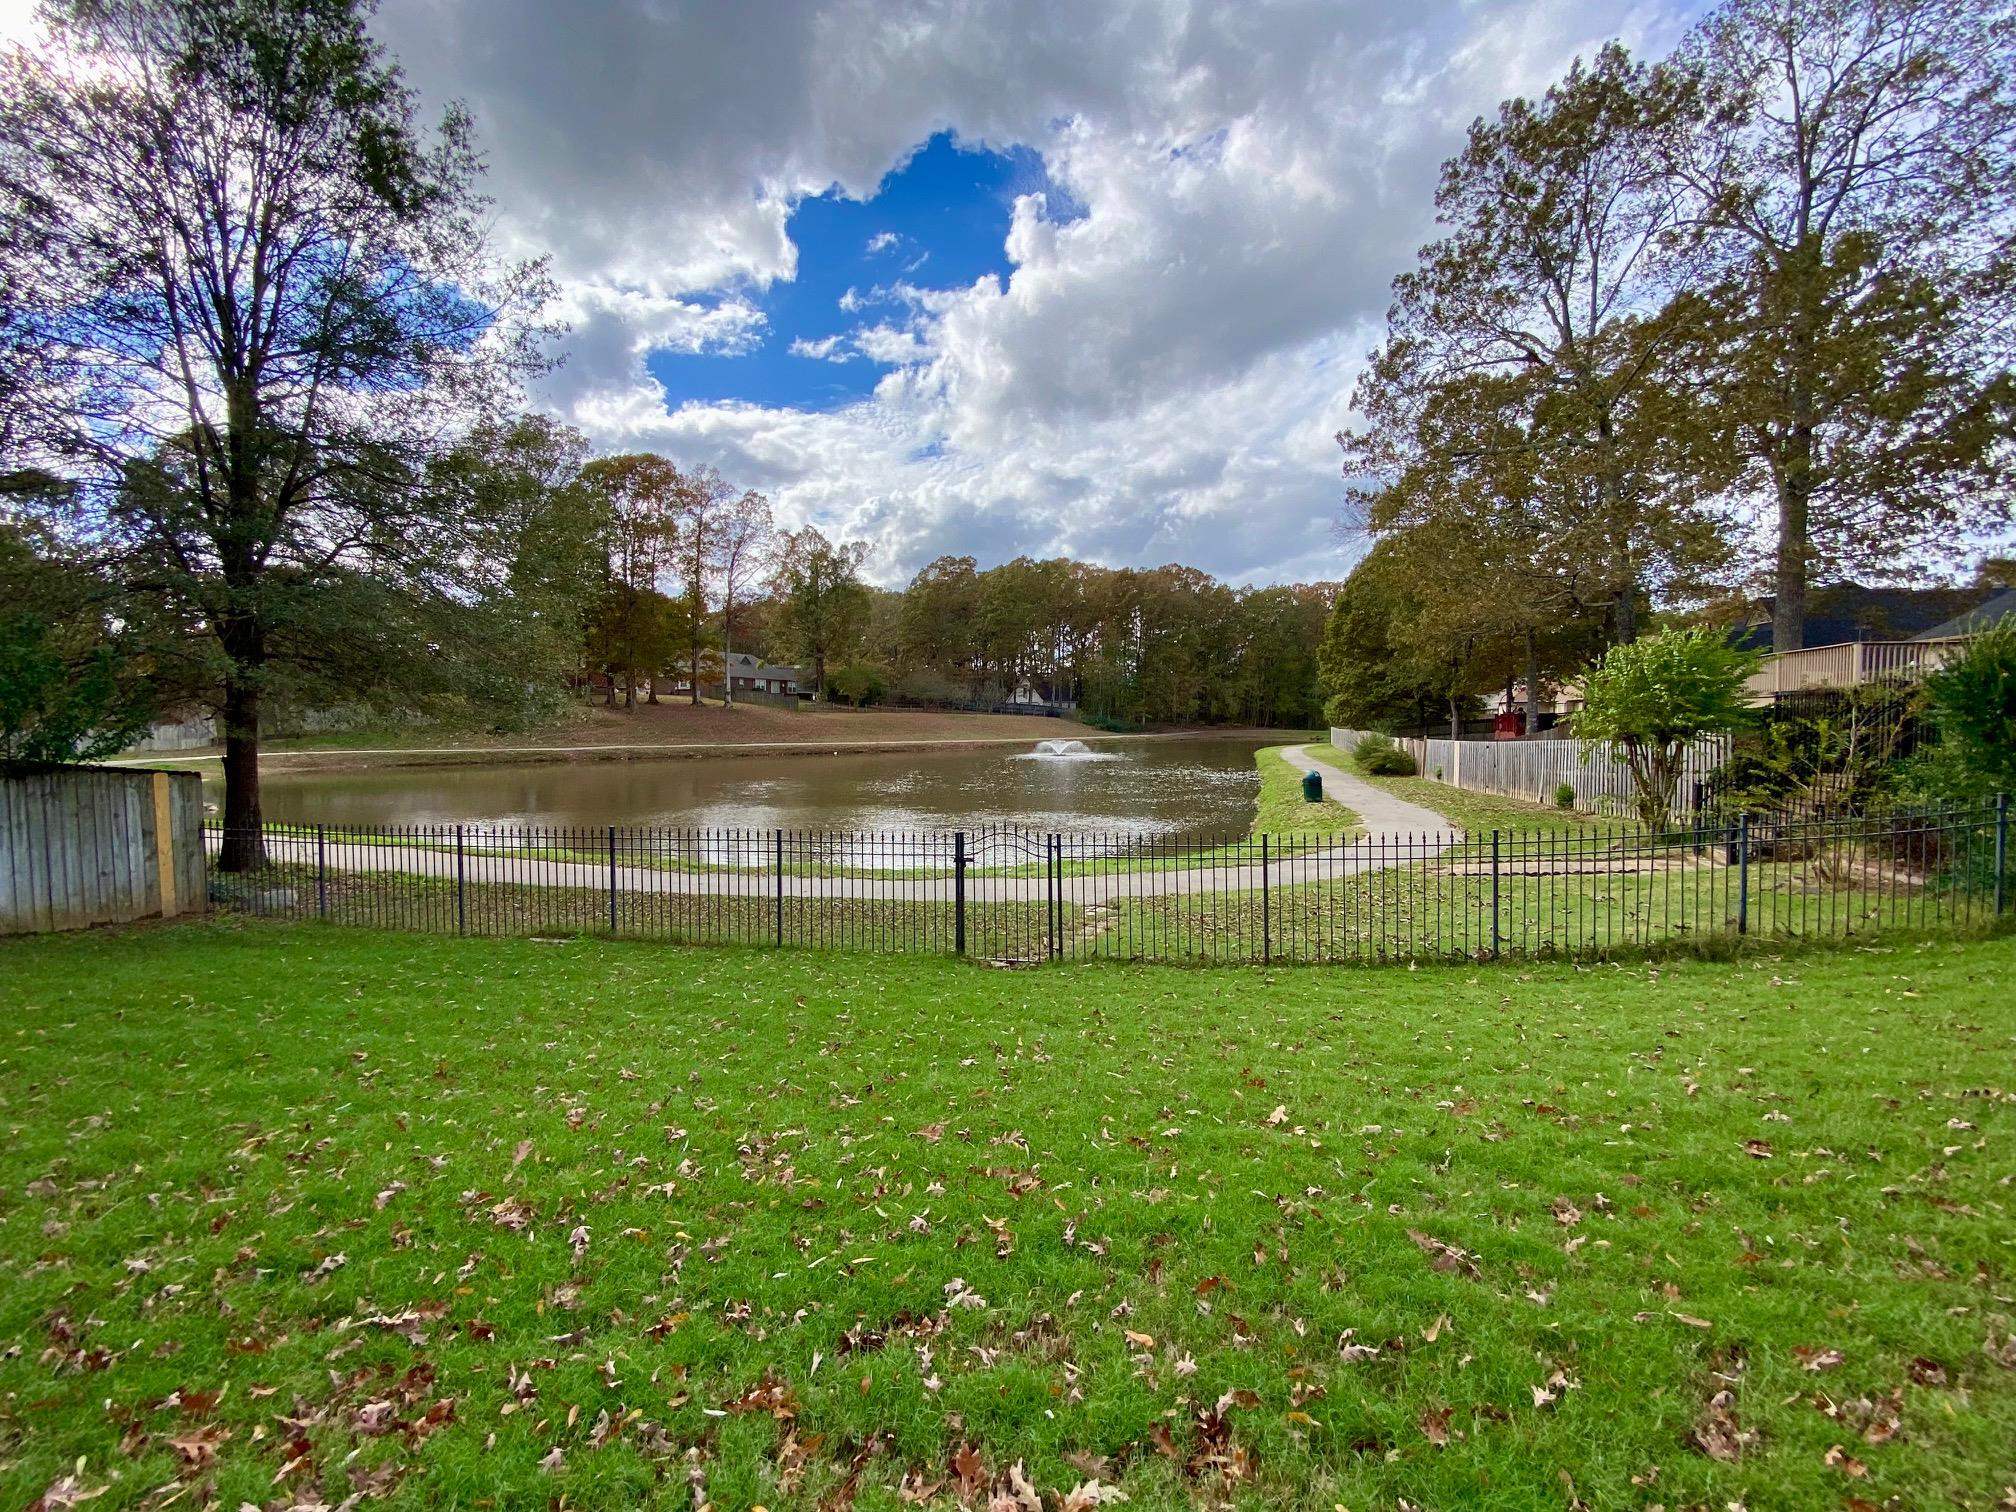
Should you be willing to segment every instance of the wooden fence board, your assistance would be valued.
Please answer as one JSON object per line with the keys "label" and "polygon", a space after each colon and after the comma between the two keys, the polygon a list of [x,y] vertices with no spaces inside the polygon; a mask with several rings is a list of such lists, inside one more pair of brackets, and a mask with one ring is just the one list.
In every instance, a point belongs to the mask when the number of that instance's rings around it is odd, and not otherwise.
{"label": "wooden fence board", "polygon": [[[0,779],[0,934],[36,932],[131,920],[163,912],[164,890],[179,914],[202,910],[205,901],[206,869],[201,830],[201,781],[195,773],[164,773],[126,768],[68,768]],[[166,786],[161,798],[156,797],[157,781]]]}

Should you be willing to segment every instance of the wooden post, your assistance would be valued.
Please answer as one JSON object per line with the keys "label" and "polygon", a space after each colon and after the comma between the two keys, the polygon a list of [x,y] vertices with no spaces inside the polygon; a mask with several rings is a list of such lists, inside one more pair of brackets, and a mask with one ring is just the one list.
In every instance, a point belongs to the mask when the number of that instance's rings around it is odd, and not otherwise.
{"label": "wooden post", "polygon": [[161,914],[165,917],[175,916],[180,912],[174,856],[174,839],[168,773],[158,771],[152,774],[152,801],[155,837],[155,860],[161,903]]}

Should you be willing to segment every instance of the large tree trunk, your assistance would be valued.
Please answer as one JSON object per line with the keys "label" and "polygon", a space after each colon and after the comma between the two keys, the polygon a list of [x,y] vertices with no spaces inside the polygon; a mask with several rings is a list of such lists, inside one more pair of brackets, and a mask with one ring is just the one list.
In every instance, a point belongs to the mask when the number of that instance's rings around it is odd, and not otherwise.
{"label": "large tree trunk", "polygon": [[697,616],[691,623],[691,641],[689,649],[689,677],[691,706],[698,707],[702,701],[699,682],[700,623]]}
{"label": "large tree trunk", "polygon": [[1526,722],[1524,736],[1528,739],[1536,738],[1539,732],[1540,677],[1536,635],[1529,627],[1525,633]]}
{"label": "large tree trunk", "polygon": [[1808,574],[1813,435],[1809,426],[1795,425],[1788,437],[1787,456],[1778,481],[1778,524],[1775,561],[1775,591],[1772,622],[1772,650],[1779,652],[1799,650],[1805,645]]}
{"label": "large tree trunk", "polygon": [[234,657],[226,680],[221,714],[224,726],[224,829],[217,864],[218,871],[228,873],[253,870],[265,864],[260,778],[260,664],[250,665]]}
{"label": "large tree trunk", "polygon": [[724,652],[723,671],[723,706],[733,708],[732,617],[732,597],[724,600],[723,619]]}
{"label": "large tree trunk", "polygon": [[1449,722],[1449,737],[1452,742],[1460,740],[1462,736],[1460,695],[1452,693],[1447,698]]}

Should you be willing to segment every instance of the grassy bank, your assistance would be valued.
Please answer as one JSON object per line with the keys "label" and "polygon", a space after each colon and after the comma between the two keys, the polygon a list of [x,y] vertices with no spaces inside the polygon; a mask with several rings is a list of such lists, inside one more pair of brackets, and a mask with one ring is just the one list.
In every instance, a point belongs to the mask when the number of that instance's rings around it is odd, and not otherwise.
{"label": "grassy bank", "polygon": [[[1252,835],[1286,835],[1325,836],[1347,840],[1365,832],[1361,818],[1346,805],[1327,799],[1312,803],[1303,801],[1301,783],[1306,767],[1285,759],[1286,745],[1256,751],[1255,760],[1261,777]],[[1335,751],[1326,745],[1309,744],[1303,747],[1320,760],[1331,760]]]}
{"label": "grassy bank", "polygon": [[1348,754],[1327,743],[1308,747],[1310,754],[1402,799],[1442,814],[1473,837],[1497,829],[1510,836],[1543,833],[1622,833],[1631,823],[1623,818],[1560,809],[1505,796],[1467,791],[1426,777],[1375,777],[1360,772]]}
{"label": "grassy bank", "polygon": [[214,925],[0,943],[5,1128],[0,1167],[0,1496],[18,1506],[72,1475],[96,1507],[323,1500],[371,1489],[398,1505],[796,1505],[978,1499],[1028,1483],[1052,1505],[1089,1480],[1126,1489],[1134,1505],[1437,1506],[1994,1504],[2016,1470],[2016,1256],[2008,1210],[2016,944],[1938,945],[1714,965],[1351,974],[1131,969],[1007,974],[941,961],[489,941]]}

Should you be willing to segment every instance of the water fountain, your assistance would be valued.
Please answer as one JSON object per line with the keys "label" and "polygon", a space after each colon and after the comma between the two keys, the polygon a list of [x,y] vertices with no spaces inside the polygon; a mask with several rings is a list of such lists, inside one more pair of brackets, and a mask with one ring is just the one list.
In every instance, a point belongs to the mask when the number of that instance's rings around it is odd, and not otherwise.
{"label": "water fountain", "polygon": [[1095,752],[1082,741],[1074,739],[1046,739],[1037,742],[1034,750],[1018,758],[1044,761],[1069,762],[1103,761],[1115,759],[1111,753]]}

